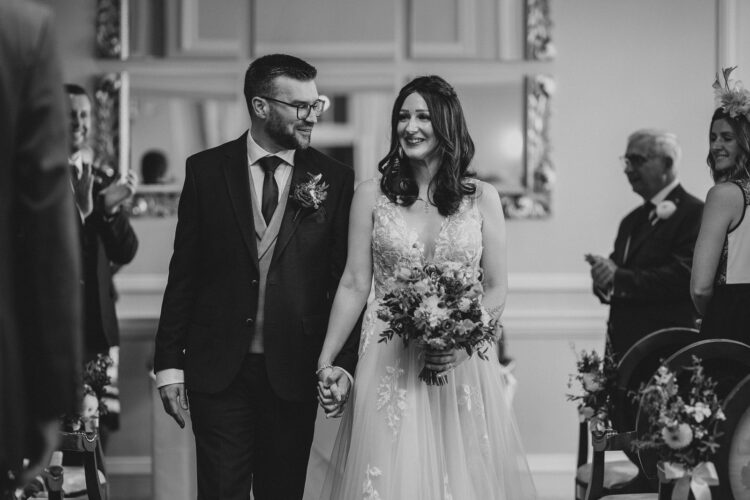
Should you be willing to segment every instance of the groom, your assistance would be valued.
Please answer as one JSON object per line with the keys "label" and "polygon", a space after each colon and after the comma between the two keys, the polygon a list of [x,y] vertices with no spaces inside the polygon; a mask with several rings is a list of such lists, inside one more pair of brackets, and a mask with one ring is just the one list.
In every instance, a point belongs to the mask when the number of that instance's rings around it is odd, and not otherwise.
{"label": "groom", "polygon": [[[184,428],[183,413],[189,406],[196,440],[199,499],[247,500],[251,487],[256,500],[301,500],[316,416],[316,363],[325,334],[331,305],[346,259],[348,219],[354,181],[352,169],[309,147],[312,130],[325,106],[315,86],[316,68],[290,55],[276,54],[255,59],[245,74],[244,92],[251,121],[250,131],[236,140],[188,158],[169,273],[156,340],[155,363],[157,383],[165,410]],[[356,335],[352,336],[336,362],[341,378],[352,372],[356,361]]]}

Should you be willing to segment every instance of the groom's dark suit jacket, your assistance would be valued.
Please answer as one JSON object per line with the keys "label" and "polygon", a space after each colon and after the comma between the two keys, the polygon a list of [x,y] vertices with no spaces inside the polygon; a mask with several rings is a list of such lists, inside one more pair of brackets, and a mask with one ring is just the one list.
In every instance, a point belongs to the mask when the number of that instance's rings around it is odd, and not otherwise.
{"label": "groom's dark suit jacket", "polygon": [[[184,369],[187,390],[214,394],[227,387],[237,374],[250,346],[258,299],[259,274],[257,248],[250,193],[246,134],[238,139],[188,158],[185,182],[180,201],[174,247],[156,340],[155,371],[172,368]],[[268,274],[265,301],[263,343],[268,374],[272,388],[280,398],[296,402],[315,398],[316,364],[325,334],[331,306],[346,259],[348,220],[354,180],[352,169],[311,148],[296,151],[290,193],[299,184],[309,180],[309,173],[322,175],[321,181],[329,185],[326,200],[318,210],[302,207],[289,198]],[[356,335],[352,336],[335,363],[353,373],[356,361]]]}
{"label": "groom's dark suit jacket", "polygon": [[[610,309],[608,332],[612,350],[620,355],[641,338],[658,329],[675,326],[695,327],[697,315],[691,300],[689,286],[693,252],[700,226],[703,202],[687,192],[678,184],[665,198],[676,205],[676,210],[669,218],[661,219],[651,226],[642,206],[629,213],[621,222],[610,259],[618,266],[615,276],[613,293],[609,299]],[[607,302],[606,298],[597,293],[602,302]]]}

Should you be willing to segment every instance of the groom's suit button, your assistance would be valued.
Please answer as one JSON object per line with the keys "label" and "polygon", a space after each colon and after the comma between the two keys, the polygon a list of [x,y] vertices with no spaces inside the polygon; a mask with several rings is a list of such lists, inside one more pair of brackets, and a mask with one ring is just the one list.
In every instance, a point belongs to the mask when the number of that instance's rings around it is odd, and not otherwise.
{"label": "groom's suit button", "polygon": [[251,283],[253,286],[257,286],[259,282],[258,280],[252,280]]}
{"label": "groom's suit button", "polygon": [[248,326],[251,326],[254,322],[253,318],[248,318],[245,320],[245,324]]}

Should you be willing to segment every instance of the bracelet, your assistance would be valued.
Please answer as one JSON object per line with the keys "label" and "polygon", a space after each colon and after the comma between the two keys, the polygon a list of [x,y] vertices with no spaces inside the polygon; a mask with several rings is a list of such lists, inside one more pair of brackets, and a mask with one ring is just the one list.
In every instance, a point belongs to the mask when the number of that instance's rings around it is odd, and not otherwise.
{"label": "bracelet", "polygon": [[330,368],[330,369],[334,368],[332,364],[324,364],[315,371],[315,375],[317,376],[318,375],[325,370]]}

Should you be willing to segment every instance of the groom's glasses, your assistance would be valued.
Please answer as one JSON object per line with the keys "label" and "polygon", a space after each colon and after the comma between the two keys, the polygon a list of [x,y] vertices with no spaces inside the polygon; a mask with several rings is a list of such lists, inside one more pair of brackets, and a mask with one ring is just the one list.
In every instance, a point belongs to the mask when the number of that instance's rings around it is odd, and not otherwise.
{"label": "groom's glasses", "polygon": [[325,105],[324,100],[318,99],[311,104],[295,104],[269,97],[263,96],[257,96],[264,99],[272,101],[292,107],[296,108],[296,115],[298,120],[304,120],[308,118],[311,113],[314,113],[315,117],[319,117],[324,110]]}

